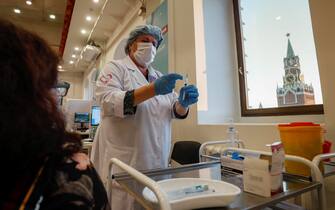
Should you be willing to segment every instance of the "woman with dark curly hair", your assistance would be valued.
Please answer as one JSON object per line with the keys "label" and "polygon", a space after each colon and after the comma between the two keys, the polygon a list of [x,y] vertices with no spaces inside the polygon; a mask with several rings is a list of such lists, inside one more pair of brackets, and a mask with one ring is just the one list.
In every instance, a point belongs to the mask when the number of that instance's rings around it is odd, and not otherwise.
{"label": "woman with dark curly hair", "polygon": [[57,56],[40,37],[14,25],[4,20],[0,20],[0,93],[1,97],[0,104],[0,152],[1,168],[0,193],[0,209],[109,209],[106,193],[101,181],[86,155],[81,152],[81,145],[79,137],[65,131],[65,123],[62,113],[57,109],[56,99],[53,88],[57,82],[57,67],[59,60]]}

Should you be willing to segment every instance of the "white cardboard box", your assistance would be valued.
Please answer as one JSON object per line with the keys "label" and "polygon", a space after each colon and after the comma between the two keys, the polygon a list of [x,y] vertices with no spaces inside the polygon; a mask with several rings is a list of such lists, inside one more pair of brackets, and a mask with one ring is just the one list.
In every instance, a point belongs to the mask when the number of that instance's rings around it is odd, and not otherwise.
{"label": "white cardboard box", "polygon": [[261,159],[257,158],[250,157],[246,157],[243,162],[244,167],[243,170],[243,175],[244,191],[252,193],[266,197],[270,197],[272,195],[282,191],[282,186],[284,162],[285,156],[283,148],[281,142],[277,142],[270,145],[272,153],[270,160]]}
{"label": "white cardboard box", "polygon": [[244,191],[252,193],[266,197],[270,197],[271,195],[271,176],[268,169],[269,167],[269,161],[255,158],[246,158],[244,161],[243,179],[244,187]]}

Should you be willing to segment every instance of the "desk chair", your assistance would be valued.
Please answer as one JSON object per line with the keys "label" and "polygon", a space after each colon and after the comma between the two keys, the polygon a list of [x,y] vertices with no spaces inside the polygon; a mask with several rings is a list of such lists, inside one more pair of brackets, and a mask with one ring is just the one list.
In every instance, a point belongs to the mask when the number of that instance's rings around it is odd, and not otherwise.
{"label": "desk chair", "polygon": [[198,163],[199,161],[199,149],[201,145],[199,142],[191,141],[177,141],[173,146],[171,157],[171,160],[173,160],[179,164],[183,165],[185,164],[189,164]]}

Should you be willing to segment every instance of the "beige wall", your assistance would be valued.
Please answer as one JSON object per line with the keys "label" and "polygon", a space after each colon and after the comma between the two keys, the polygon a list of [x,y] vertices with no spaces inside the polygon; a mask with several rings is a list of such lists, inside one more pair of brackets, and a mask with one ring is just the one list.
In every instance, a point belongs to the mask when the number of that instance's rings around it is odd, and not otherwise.
{"label": "beige wall", "polygon": [[67,95],[65,98],[80,99],[82,99],[83,95],[83,82],[82,84],[83,78],[83,73],[81,72],[59,72],[59,74],[58,76],[60,80],[63,80],[69,82],[70,84],[71,85]]}
{"label": "beige wall", "polygon": [[324,107],[325,111],[325,122],[328,132],[327,137],[335,143],[335,99],[334,95],[335,85],[335,66],[334,62],[335,56],[335,24],[334,26],[335,14],[334,10],[335,8],[335,0],[310,0],[310,6],[316,47],[317,51],[317,55],[319,67],[320,76]]}
{"label": "beige wall", "polygon": [[[335,85],[335,68],[334,64],[335,58],[335,24],[334,26],[335,15],[334,11],[335,7],[335,0],[310,0],[310,6],[316,47],[319,67],[321,84],[322,90],[324,107],[325,111],[325,123],[328,131],[327,136],[330,139],[335,143],[335,99],[334,95]],[[335,200],[333,199],[335,195],[335,177],[333,176],[325,179],[326,188],[328,209],[335,209]]]}

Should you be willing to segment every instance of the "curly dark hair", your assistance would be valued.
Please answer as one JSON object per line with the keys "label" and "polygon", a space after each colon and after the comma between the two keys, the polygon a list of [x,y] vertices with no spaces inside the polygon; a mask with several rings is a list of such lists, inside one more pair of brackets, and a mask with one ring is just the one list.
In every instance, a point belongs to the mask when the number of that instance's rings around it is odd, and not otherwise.
{"label": "curly dark hair", "polygon": [[59,58],[42,38],[7,21],[0,19],[0,92],[1,96],[0,105],[0,136],[1,140],[0,145],[0,158],[4,167],[11,170],[8,173],[14,175],[28,169],[30,165],[50,155],[62,158],[73,154],[81,149],[80,139],[75,135],[70,133],[65,130],[65,122],[63,114],[58,108],[55,95],[53,89],[57,82],[57,67],[59,62]]}

